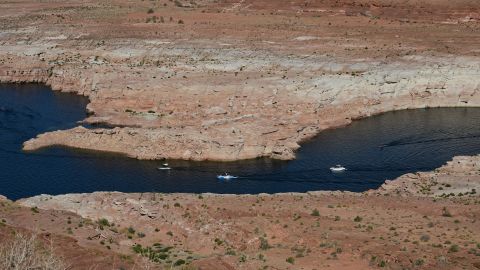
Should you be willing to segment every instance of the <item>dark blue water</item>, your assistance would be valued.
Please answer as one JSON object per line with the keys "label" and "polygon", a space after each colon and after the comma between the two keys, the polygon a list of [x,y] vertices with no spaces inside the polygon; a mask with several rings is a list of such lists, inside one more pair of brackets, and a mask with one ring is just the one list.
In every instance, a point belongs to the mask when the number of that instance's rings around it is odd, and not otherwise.
{"label": "dark blue water", "polygon": [[[338,190],[361,191],[378,187],[387,179],[392,179],[405,173],[433,169],[440,166],[456,155],[471,155],[480,153],[480,109],[452,108],[417,110],[393,112],[357,121],[347,127],[323,132],[313,140],[303,145],[294,161],[278,161],[263,159],[228,163],[170,161],[173,171],[157,171],[162,161],[139,161],[116,155],[55,147],[27,153],[21,151],[22,143],[40,133],[77,126],[76,122],[85,118],[85,107],[88,102],[86,98],[52,91],[47,87],[39,85],[7,85],[0,85],[0,193],[12,199],[16,199],[45,193],[54,194],[102,191],[144,192],[148,191],[163,192],[266,193],[319,190]],[[226,182],[216,180],[216,174],[229,172],[241,178]],[[348,168],[347,172],[333,175],[328,168],[336,164],[342,164]]]}

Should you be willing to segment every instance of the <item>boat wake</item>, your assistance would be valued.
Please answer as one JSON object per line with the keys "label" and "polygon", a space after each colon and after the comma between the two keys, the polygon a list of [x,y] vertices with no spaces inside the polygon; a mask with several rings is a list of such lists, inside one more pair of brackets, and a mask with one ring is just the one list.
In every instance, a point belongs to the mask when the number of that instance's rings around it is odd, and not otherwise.
{"label": "boat wake", "polygon": [[429,139],[412,141],[397,140],[386,144],[380,145],[379,147],[383,149],[384,148],[392,147],[409,145],[420,144],[428,143],[441,142],[445,142],[457,140],[471,139],[480,138],[480,134],[475,134],[466,136],[450,137],[433,139]]}

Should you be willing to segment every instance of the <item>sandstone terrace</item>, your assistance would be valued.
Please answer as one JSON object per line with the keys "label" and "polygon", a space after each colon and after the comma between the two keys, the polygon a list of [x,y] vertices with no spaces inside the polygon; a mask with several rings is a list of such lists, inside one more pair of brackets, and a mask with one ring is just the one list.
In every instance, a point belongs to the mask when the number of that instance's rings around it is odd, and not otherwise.
{"label": "sandstone terrace", "polygon": [[[412,6],[344,2],[300,3],[262,1],[233,3],[227,2],[200,2],[193,4],[157,1],[139,2],[119,1],[115,2],[55,3],[8,2],[2,5],[2,36],[0,80],[4,82],[38,81],[51,85],[53,89],[78,93],[90,97],[88,123],[99,123],[120,127],[113,130],[86,130],[79,128],[45,134],[26,143],[26,151],[56,144],[74,147],[118,152],[140,159],[236,160],[263,156],[291,160],[300,143],[324,129],[348,124],[351,120],[390,110],[442,106],[478,106],[479,73],[478,48],[478,9],[473,0],[454,4],[440,1],[433,6],[426,0],[418,3],[422,8],[409,12]],[[158,17],[155,23],[146,18]]]}

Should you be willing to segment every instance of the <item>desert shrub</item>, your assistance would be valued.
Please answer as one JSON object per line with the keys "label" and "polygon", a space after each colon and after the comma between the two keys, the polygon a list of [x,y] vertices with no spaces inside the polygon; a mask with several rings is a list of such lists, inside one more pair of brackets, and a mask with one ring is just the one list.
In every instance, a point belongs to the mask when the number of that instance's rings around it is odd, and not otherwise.
{"label": "desert shrub", "polygon": [[226,249],[228,250],[224,253],[227,255],[236,255],[236,254],[235,250],[231,249]]}
{"label": "desert shrub", "polygon": [[313,216],[320,216],[320,214],[318,209],[314,209],[311,214]]}
{"label": "desert shrub", "polygon": [[422,259],[417,259],[414,264],[417,266],[421,266],[426,262]]}
{"label": "desert shrub", "polygon": [[452,217],[452,215],[445,206],[442,210],[442,216],[447,217]]}
{"label": "desert shrub", "polygon": [[97,222],[100,226],[104,226],[108,227],[110,226],[110,222],[105,218],[102,218],[97,221]]}
{"label": "desert shrub", "polygon": [[183,265],[187,262],[186,261],[182,259],[177,260],[174,264],[174,266],[178,266]]}
{"label": "desert shrub", "polygon": [[266,239],[262,237],[260,237],[260,243],[259,248],[262,250],[266,250],[270,248],[271,248],[271,247],[268,242],[267,239]]}
{"label": "desert shrub", "polygon": [[183,5],[179,0],[175,0],[174,2],[175,6],[179,7],[183,7]]}
{"label": "desert shrub", "polygon": [[9,270],[28,270],[32,269],[45,270],[66,270],[68,267],[61,258],[55,255],[53,251],[53,246],[45,247],[38,241],[36,235],[30,234],[16,233],[14,237],[11,241],[3,242],[0,246],[0,269]]}
{"label": "desert shrub", "polygon": [[421,236],[420,239],[422,242],[428,242],[430,240],[430,236],[425,234]]}
{"label": "desert shrub", "polygon": [[167,246],[163,246],[163,245],[159,243],[155,243],[153,246],[149,246],[143,247],[142,245],[138,244],[137,244],[132,247],[132,250],[136,253],[146,258],[148,258],[149,261],[159,263],[159,262],[167,260],[169,256],[168,252],[174,247]]}
{"label": "desert shrub", "polygon": [[151,7],[150,9],[148,9],[147,13],[150,14],[154,13],[154,11]]}
{"label": "desert shrub", "polygon": [[459,250],[459,246],[454,244],[455,245],[451,245],[449,249],[449,253],[450,252],[454,253],[452,252],[458,252]]}

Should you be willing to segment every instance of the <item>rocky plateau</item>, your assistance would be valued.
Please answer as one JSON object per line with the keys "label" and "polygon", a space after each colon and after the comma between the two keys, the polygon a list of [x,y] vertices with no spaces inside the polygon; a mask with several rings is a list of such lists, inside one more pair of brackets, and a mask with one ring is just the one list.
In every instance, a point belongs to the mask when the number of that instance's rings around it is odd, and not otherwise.
{"label": "rocky plateau", "polygon": [[[476,0],[355,0],[217,0],[157,0],[45,1],[9,0],[0,2],[0,83],[45,83],[55,91],[70,92],[89,97],[86,117],[77,127],[40,134],[24,143],[24,150],[31,151],[54,145],[118,153],[139,159],[170,159],[231,161],[261,157],[292,160],[301,144],[323,130],[347,125],[357,119],[394,110],[436,107],[480,107],[480,3]],[[377,189],[361,193],[312,191],[307,193],[240,195],[97,192],[89,194],[41,195],[13,202],[0,195],[0,248],[18,231],[38,234],[42,243],[51,243],[59,255],[76,269],[480,269],[480,156],[460,156],[434,171],[408,174],[387,182]]]}

